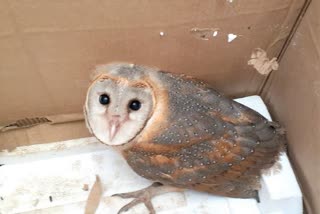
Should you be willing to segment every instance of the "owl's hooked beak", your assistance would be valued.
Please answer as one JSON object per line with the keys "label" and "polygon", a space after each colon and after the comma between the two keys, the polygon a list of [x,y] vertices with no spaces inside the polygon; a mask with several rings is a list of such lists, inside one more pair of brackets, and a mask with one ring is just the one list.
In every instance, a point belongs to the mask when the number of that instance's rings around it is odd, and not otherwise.
{"label": "owl's hooked beak", "polygon": [[120,119],[121,118],[113,117],[109,122],[109,140],[112,141],[119,129],[121,124]]}

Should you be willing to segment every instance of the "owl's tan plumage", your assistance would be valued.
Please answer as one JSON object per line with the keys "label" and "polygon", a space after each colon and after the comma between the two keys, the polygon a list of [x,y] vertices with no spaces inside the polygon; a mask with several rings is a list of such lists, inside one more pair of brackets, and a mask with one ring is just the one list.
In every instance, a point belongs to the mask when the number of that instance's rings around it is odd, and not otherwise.
{"label": "owl's tan plumage", "polygon": [[[113,81],[125,90],[130,90],[129,85],[143,91],[147,89],[152,108],[147,112],[143,112],[144,103],[139,110],[143,116],[144,122],[139,122],[130,138],[124,143],[102,141],[107,144],[116,145],[121,151],[124,157],[135,172],[146,178],[166,185],[203,191],[218,195],[243,198],[255,197],[259,186],[259,181],[262,170],[270,168],[276,161],[279,154],[284,147],[284,135],[282,130],[276,123],[268,121],[258,113],[236,102],[221,95],[206,85],[187,76],[171,74],[151,68],[126,64],[114,64],[97,68],[98,75],[89,90],[88,96],[92,95],[97,81],[108,79]],[[91,117],[95,114],[92,110],[92,103],[87,102],[85,108],[89,128],[96,135],[102,135],[100,131],[95,132],[93,126],[99,127]],[[121,129],[119,134],[126,135]],[[129,118],[131,113],[128,109]]]}

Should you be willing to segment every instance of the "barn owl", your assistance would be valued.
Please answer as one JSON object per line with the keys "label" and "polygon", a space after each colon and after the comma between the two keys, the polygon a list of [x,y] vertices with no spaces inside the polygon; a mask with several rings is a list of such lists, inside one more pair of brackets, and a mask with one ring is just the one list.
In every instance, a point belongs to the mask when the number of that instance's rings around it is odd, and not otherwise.
{"label": "barn owl", "polygon": [[259,180],[263,170],[270,168],[277,160],[279,153],[283,151],[285,143],[284,131],[277,123],[269,121],[258,113],[222,95],[205,84],[188,76],[165,72],[155,68],[124,63],[114,63],[97,67],[95,76],[88,90],[84,110],[87,126],[91,133],[103,143],[116,148],[122,155],[133,170],[141,176],[155,182],[151,186],[135,192],[115,194],[123,198],[136,198],[131,202],[120,209],[119,213],[127,210],[139,203],[144,203],[151,213],[156,213],[151,202],[152,197],[166,192],[184,189],[191,189],[223,196],[242,198],[256,198],[259,187]]}

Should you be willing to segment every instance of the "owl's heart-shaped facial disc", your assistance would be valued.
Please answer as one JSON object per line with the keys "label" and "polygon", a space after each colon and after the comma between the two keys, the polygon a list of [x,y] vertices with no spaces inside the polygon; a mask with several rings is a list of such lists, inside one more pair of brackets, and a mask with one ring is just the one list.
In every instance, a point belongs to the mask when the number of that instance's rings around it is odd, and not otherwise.
{"label": "owl's heart-shaped facial disc", "polygon": [[152,90],[147,86],[149,85],[138,79],[133,77],[128,74],[126,78],[111,71],[112,75],[106,74],[99,77],[93,82],[88,91],[85,107],[87,125],[91,131],[99,140],[108,145],[121,145],[130,142],[143,128],[150,116],[154,105]]}

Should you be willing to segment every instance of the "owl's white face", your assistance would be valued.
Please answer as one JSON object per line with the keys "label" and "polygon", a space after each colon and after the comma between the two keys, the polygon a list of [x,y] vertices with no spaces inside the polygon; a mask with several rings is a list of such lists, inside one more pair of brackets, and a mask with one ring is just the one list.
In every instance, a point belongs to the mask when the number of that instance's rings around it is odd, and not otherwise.
{"label": "owl's white face", "polygon": [[85,106],[86,120],[90,130],[99,140],[108,145],[121,145],[130,142],[134,137],[138,135],[150,117],[153,109],[153,96],[150,88],[144,83],[135,81],[133,82],[127,81],[123,79],[109,78],[98,78],[89,89]]}

